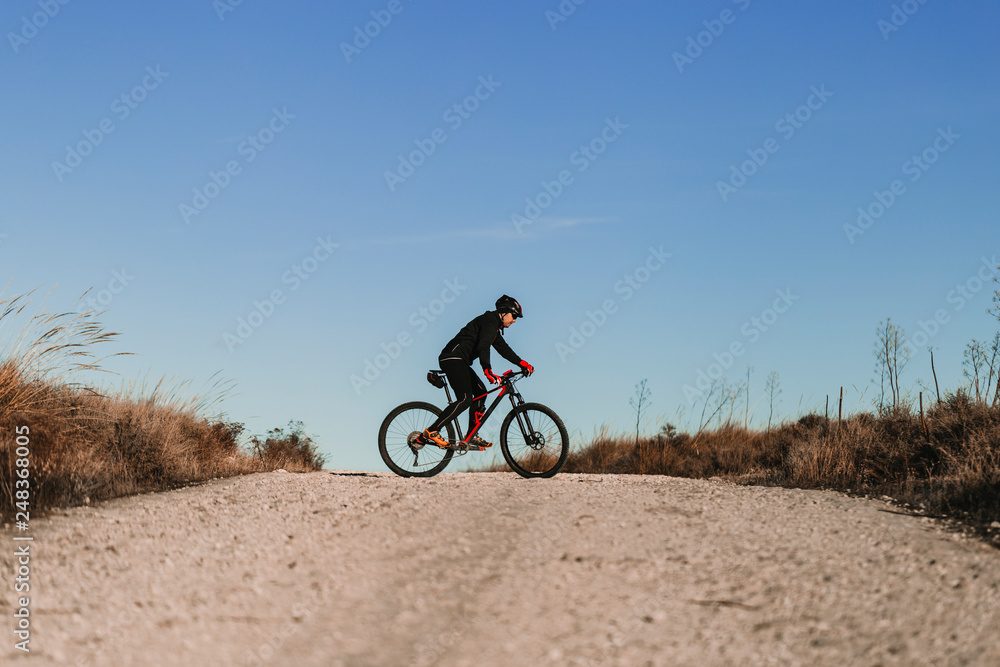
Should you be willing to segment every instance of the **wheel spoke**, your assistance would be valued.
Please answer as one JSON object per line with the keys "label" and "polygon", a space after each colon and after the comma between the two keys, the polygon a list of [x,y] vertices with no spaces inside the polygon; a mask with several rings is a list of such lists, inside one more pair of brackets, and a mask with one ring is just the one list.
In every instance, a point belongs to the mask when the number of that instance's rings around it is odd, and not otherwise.
{"label": "wheel spoke", "polygon": [[541,476],[555,473],[562,464],[568,445],[564,427],[560,421],[547,411],[533,407],[527,407],[518,410],[507,423],[505,438],[506,451],[510,458],[508,462],[515,471],[525,476]]}
{"label": "wheel spoke", "polygon": [[[443,450],[432,444],[415,449],[409,443],[410,434],[421,432],[436,420],[439,411],[428,403],[413,403],[398,407],[384,422],[380,434],[380,449],[387,465],[396,472],[403,475],[432,475],[444,468],[452,456],[451,450]],[[449,425],[446,437],[454,439]]]}

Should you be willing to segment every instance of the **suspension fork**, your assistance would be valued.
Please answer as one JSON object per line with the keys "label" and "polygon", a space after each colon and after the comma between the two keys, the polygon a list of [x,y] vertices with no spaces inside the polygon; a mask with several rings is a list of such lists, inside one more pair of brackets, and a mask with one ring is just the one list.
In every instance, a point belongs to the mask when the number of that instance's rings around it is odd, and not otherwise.
{"label": "suspension fork", "polygon": [[525,402],[521,395],[513,385],[513,383],[511,383],[508,393],[508,397],[512,405],[512,408],[516,408],[521,405]]}
{"label": "suspension fork", "polygon": [[[526,443],[531,444],[534,437],[534,431],[526,412],[516,412],[515,416]],[[512,387],[509,397],[514,410],[525,402],[518,391]]]}

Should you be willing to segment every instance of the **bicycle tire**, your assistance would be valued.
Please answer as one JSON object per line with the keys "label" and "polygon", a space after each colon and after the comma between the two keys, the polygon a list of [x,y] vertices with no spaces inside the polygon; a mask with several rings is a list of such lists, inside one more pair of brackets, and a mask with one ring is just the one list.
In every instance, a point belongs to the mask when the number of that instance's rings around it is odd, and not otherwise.
{"label": "bicycle tire", "polygon": [[[396,474],[405,477],[431,477],[442,471],[451,460],[454,452],[450,449],[441,449],[432,444],[426,445],[418,451],[412,450],[407,441],[407,436],[414,431],[421,431],[432,424],[441,413],[441,409],[430,403],[417,401],[403,404],[392,410],[386,417],[381,425],[378,438],[379,452],[385,464]],[[456,439],[453,425],[449,423],[445,425],[448,441],[454,443]],[[420,454],[425,452],[429,455],[430,463],[422,468],[418,466]],[[413,469],[406,467],[403,463],[407,457],[414,457]],[[400,416],[412,411],[414,415]],[[420,414],[424,411],[428,413],[425,417]]]}
{"label": "bicycle tire", "polygon": [[[569,437],[562,420],[548,407],[538,403],[524,403],[513,409],[505,418],[501,427],[500,436],[501,451],[509,467],[518,474],[527,478],[545,478],[554,476],[564,466],[569,450]],[[518,420],[519,415],[526,416],[532,427],[532,440],[539,438],[541,442],[528,442],[521,429],[522,420]],[[546,424],[542,416],[549,420],[552,424]],[[512,434],[511,429],[512,424],[516,424]],[[558,437],[559,442],[554,442],[554,436]]]}

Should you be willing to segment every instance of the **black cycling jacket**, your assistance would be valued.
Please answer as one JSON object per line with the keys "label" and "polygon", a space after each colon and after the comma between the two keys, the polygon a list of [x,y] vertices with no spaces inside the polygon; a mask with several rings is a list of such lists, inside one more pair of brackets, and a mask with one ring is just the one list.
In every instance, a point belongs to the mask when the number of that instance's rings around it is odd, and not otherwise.
{"label": "black cycling jacket", "polygon": [[506,359],[515,365],[520,365],[521,359],[506,343],[501,334],[502,328],[500,316],[496,311],[486,311],[463,327],[460,331],[445,347],[439,356],[439,360],[452,359],[460,359],[471,366],[473,359],[478,356],[483,369],[491,369],[490,354],[490,346],[494,348]]}

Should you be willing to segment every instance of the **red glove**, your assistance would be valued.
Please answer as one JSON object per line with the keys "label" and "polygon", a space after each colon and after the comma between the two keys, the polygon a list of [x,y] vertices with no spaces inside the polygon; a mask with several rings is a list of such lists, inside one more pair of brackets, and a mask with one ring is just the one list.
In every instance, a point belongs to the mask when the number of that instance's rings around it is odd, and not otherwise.
{"label": "red glove", "polygon": [[487,379],[493,384],[499,384],[500,380],[492,371],[489,367],[488,369],[484,369],[484,373]]}
{"label": "red glove", "polygon": [[534,371],[533,366],[532,366],[527,362],[523,360],[522,360],[519,365],[524,368],[528,375],[531,375]]}

